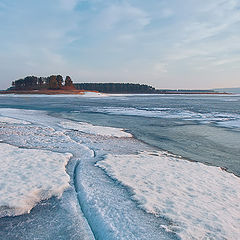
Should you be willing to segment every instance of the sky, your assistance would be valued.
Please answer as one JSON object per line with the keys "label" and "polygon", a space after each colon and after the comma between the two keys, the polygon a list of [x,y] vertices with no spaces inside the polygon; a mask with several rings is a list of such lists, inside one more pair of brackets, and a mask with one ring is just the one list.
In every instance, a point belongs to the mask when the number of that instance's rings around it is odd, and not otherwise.
{"label": "sky", "polygon": [[8,88],[12,81],[29,75],[46,76],[53,74],[70,75],[74,82],[126,82],[148,84],[158,88],[191,89],[201,89],[231,87],[240,87],[240,0],[116,0],[0,0],[0,89]]}

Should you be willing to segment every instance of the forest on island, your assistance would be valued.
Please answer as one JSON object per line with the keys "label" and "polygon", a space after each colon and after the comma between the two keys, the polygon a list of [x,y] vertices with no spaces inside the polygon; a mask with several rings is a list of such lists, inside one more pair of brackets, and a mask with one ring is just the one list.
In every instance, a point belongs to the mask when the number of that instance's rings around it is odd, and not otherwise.
{"label": "forest on island", "polygon": [[20,91],[48,89],[53,90],[57,90],[61,89],[66,90],[73,90],[73,89],[89,91],[95,91],[105,93],[112,93],[149,94],[194,94],[201,93],[199,94],[210,93],[217,93],[213,90],[202,90],[172,89],[156,89],[149,85],[144,84],[124,83],[73,83],[70,77],[67,75],[64,82],[62,75],[52,75],[48,77],[44,77],[28,76],[22,79],[17,80],[12,82],[12,86],[7,90],[20,90]]}
{"label": "forest on island", "polygon": [[76,89],[82,90],[97,91],[105,93],[153,93],[156,91],[154,87],[147,85],[143,84],[123,83],[75,83],[74,85]]}
{"label": "forest on island", "polygon": [[192,94],[217,93],[213,90],[200,90],[180,89],[156,89],[153,87],[149,85],[144,84],[124,83],[75,83],[74,85],[76,89],[82,90],[95,91],[106,93],[118,93],[149,94]]}
{"label": "forest on island", "polygon": [[66,76],[65,80],[65,84],[63,78],[61,75],[52,75],[48,77],[40,77],[32,76],[28,76],[22,79],[18,79],[18,80],[12,82],[12,88],[11,86],[10,90],[30,90],[49,89],[60,89],[68,87],[72,87],[74,88],[71,78],[68,76]]}

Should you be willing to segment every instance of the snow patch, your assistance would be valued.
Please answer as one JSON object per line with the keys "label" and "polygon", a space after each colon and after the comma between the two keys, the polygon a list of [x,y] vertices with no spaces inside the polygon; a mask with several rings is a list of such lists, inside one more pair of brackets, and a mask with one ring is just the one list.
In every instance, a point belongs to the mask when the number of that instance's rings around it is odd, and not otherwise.
{"label": "snow patch", "polygon": [[0,163],[1,167],[0,176],[0,217],[19,215],[30,212],[31,209],[40,201],[49,198],[53,196],[60,197],[65,189],[69,186],[70,176],[65,172],[65,167],[72,155],[69,153],[58,153],[44,150],[28,149],[24,149],[0,142]]}
{"label": "snow patch", "polygon": [[81,96],[86,97],[106,97],[109,95],[107,94],[106,94],[98,92],[83,92],[85,93]]}
{"label": "snow patch", "polygon": [[163,152],[155,151],[151,152],[142,152],[137,155],[107,155],[106,159],[98,162],[96,166],[100,167],[106,171],[106,173],[126,186],[133,192],[133,197],[140,205],[144,210],[157,216],[161,216],[169,220],[169,225],[164,226],[168,231],[172,231],[176,233],[184,239],[238,239],[240,235],[240,220],[239,216],[240,210],[240,179],[234,175],[222,170],[218,167],[208,166],[201,163],[191,162]]}

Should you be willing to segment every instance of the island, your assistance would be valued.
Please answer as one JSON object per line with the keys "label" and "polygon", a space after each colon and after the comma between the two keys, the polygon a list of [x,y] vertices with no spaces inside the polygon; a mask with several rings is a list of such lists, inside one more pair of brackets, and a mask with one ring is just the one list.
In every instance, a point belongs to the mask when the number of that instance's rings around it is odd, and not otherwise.
{"label": "island", "polygon": [[13,81],[11,87],[4,91],[0,91],[1,94],[46,94],[50,95],[61,94],[84,94],[84,91],[78,90],[75,87],[72,81],[70,76],[66,76],[65,81],[64,81],[62,76],[60,75],[50,75],[52,76],[44,77],[28,76],[24,78]]}
{"label": "island", "polygon": [[28,76],[24,78],[19,79],[12,82],[12,86],[6,90],[0,92],[0,94],[47,94],[51,95],[58,94],[83,94],[86,92],[93,92],[113,94],[229,94],[225,92],[221,92],[213,90],[203,90],[173,89],[157,89],[149,85],[144,84],[128,83],[73,83],[73,82],[70,76],[66,76],[65,81],[61,75],[50,75],[52,76],[44,77]]}

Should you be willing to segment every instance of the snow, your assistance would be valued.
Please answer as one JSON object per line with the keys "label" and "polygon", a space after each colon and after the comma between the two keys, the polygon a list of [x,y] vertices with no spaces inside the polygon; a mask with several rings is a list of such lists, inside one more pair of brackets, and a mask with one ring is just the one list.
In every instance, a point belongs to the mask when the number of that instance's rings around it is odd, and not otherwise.
{"label": "snow", "polygon": [[69,186],[70,176],[65,172],[65,167],[72,155],[69,153],[58,153],[50,151],[33,149],[26,149],[20,148],[4,143],[0,143],[0,163],[1,167],[0,178],[0,217],[6,216],[19,215],[29,212],[36,204],[42,200],[47,199],[53,196],[60,197],[65,189]]}
{"label": "snow", "polygon": [[149,152],[144,151],[136,155],[109,155],[103,160],[99,162],[95,165],[105,170],[107,174],[129,188],[133,195],[133,199],[137,201],[140,207],[152,214],[163,217],[169,221],[169,225],[165,225],[166,230],[175,232],[183,239],[238,239],[240,235],[240,220],[239,216],[240,208],[240,179],[234,175],[224,171],[217,167],[209,166],[199,163],[187,161],[166,153],[157,151]]}
{"label": "snow", "polygon": [[124,132],[124,129],[118,128],[108,127],[100,126],[96,126],[89,123],[83,122],[79,122],[67,121],[65,122],[61,122],[59,125],[64,128],[66,129],[75,130],[89,134],[96,135],[98,135],[108,137],[119,137],[117,138],[124,137],[132,137],[132,135],[130,133]]}
{"label": "snow", "polygon": [[98,92],[83,92],[85,93],[81,96],[86,97],[106,97],[109,95],[107,94],[106,94]]}

